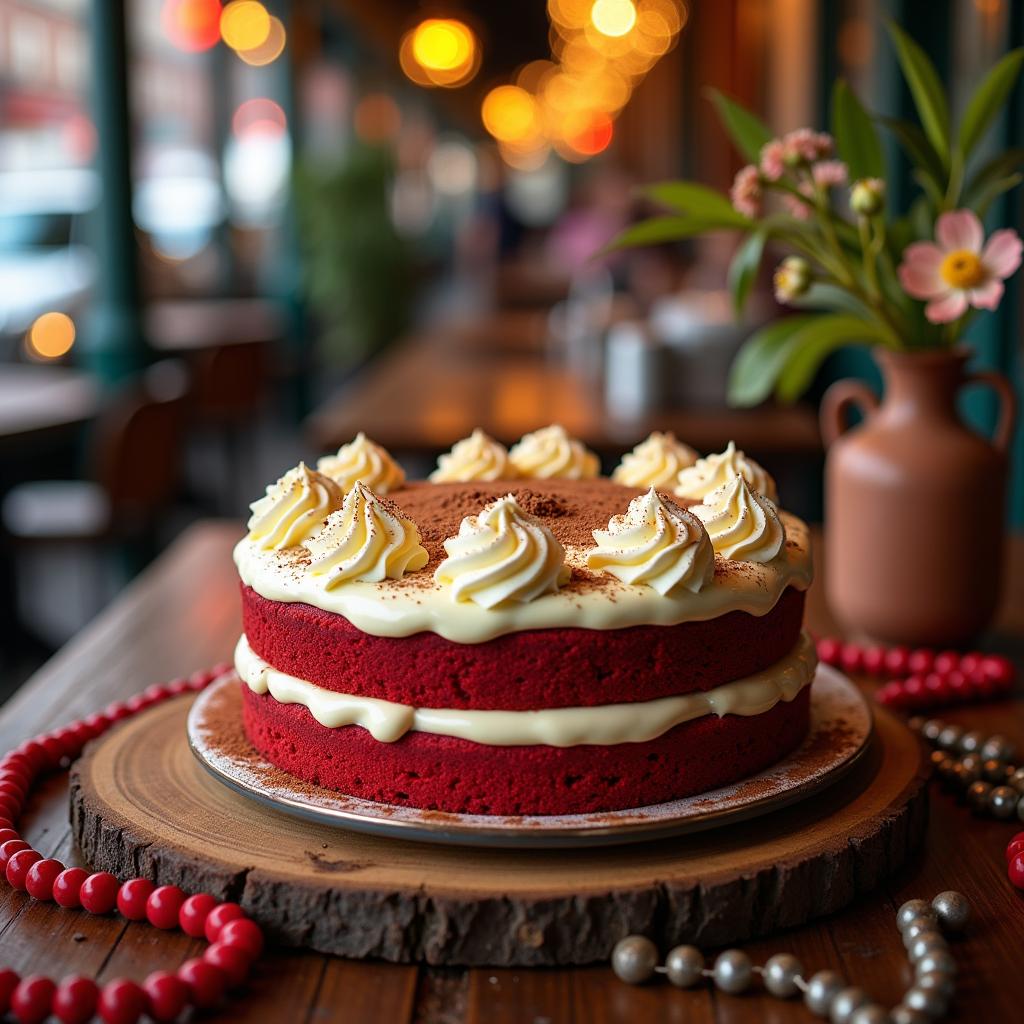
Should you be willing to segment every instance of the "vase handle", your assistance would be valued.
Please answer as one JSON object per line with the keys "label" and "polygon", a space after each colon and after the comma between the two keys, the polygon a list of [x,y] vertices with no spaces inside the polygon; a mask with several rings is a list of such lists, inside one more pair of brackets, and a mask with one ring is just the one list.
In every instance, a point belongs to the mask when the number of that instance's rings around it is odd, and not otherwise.
{"label": "vase handle", "polygon": [[964,385],[977,384],[989,385],[996,394],[1000,405],[999,418],[992,439],[993,446],[1001,453],[1006,454],[1013,432],[1017,409],[1017,402],[1013,389],[1005,375],[992,371],[977,371],[965,375]]}
{"label": "vase handle", "polygon": [[827,446],[833,444],[847,429],[847,409],[851,406],[858,407],[863,414],[877,410],[880,400],[867,385],[858,380],[846,379],[837,382],[830,386],[823,397],[820,412],[820,430]]}

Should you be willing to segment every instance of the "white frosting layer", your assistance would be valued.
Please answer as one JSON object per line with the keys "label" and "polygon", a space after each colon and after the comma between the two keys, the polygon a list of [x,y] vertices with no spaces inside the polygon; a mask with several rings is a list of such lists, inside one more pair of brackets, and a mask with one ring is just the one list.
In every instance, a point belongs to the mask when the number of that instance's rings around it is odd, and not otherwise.
{"label": "white frosting layer", "polygon": [[[510,602],[488,610],[472,602],[453,602],[449,588],[433,580],[430,564],[420,573],[407,573],[403,580],[372,583],[355,580],[328,591],[308,570],[308,552],[303,548],[267,552],[245,538],[236,547],[233,555],[242,581],[268,600],[306,603],[343,616],[363,632],[381,636],[405,636],[428,630],[458,643],[480,643],[500,635],[528,629],[569,628],[613,629],[645,624],[668,625],[707,619],[735,610],[763,616],[772,609],[787,586],[805,590],[813,579],[808,527],[796,517],[780,511],[788,539],[776,557],[765,563],[729,561],[721,556],[715,557],[715,576],[697,594],[681,587],[664,596],[651,588],[631,586],[611,577],[603,577],[600,586],[575,578],[556,592],[544,594],[525,604]],[[566,547],[566,564],[586,573],[587,548]]]}
{"label": "white frosting layer", "polygon": [[817,660],[813,644],[805,634],[791,653],[765,670],[707,691],[632,703],[522,711],[446,709],[422,708],[331,691],[272,668],[251,649],[243,633],[235,650],[235,667],[241,679],[256,694],[268,693],[280,703],[304,705],[319,723],[330,729],[359,724],[380,742],[394,742],[411,730],[459,738],[482,744],[501,746],[539,745],[565,747],[585,744],[608,745],[652,740],[680,724],[709,714],[751,716],[767,712],[781,700],[789,702],[812,680]]}

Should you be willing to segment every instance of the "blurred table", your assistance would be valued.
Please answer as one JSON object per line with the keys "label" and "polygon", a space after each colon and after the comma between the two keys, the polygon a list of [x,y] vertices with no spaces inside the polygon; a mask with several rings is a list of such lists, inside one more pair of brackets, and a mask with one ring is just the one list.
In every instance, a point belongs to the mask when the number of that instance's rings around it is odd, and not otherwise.
{"label": "blurred table", "polygon": [[[301,951],[274,951],[262,957],[248,987],[215,1019],[237,1021],[301,1020],[353,1024],[518,1024],[545,1020],[557,1024],[584,1024],[695,1021],[723,1024],[806,1024],[812,1017],[800,1003],[770,1000],[756,990],[736,998],[704,988],[687,993],[663,982],[636,989],[619,983],[605,966],[571,969],[446,969],[343,960]],[[922,853],[887,886],[834,917],[743,946],[759,962],[780,949],[794,952],[810,971],[831,967],[887,1005],[897,1003],[911,976],[894,922],[895,909],[906,899],[956,887],[970,896],[976,919],[954,950],[959,965],[958,994],[949,1021],[1011,1021],[1024,1001],[1024,977],[1018,968],[1023,903],[1006,879],[1003,848],[1019,824],[976,818],[937,787],[932,793],[932,813]],[[241,530],[235,522],[197,524],[99,618],[47,664],[0,712],[0,750],[138,691],[150,683],[206,667],[229,656],[240,629],[237,581],[229,553]],[[63,910],[0,886],[1,961],[24,975],[33,972],[86,973],[105,981],[122,975],[141,981],[152,969],[172,969],[204,947],[179,933],[159,933],[145,924]],[[67,819],[67,777],[59,774],[32,800],[26,821],[27,839],[47,855],[75,863]],[[1020,651],[1024,630],[1024,538],[1016,537],[1008,552],[1009,593],[991,647]],[[1000,730],[1024,746],[1021,702],[1000,702],[944,713],[944,718],[991,733]],[[823,604],[820,577],[809,595],[809,627],[822,634],[836,630]],[[757,829],[755,820],[736,827]]]}
{"label": "blurred table", "polygon": [[616,455],[638,443],[652,430],[669,430],[700,451],[718,450],[731,438],[740,447],[756,453],[820,456],[822,447],[815,413],[806,406],[765,406],[750,410],[698,409],[653,411],[637,417],[617,418],[606,410],[601,390],[578,375],[545,359],[537,339],[537,314],[502,314],[473,328],[460,328],[402,342],[367,366],[348,386],[322,403],[306,422],[310,442],[319,450],[335,449],[362,431],[382,445],[397,452],[432,453],[445,450],[477,426],[507,445],[528,432],[556,422],[597,452]]}
{"label": "blurred table", "polygon": [[40,365],[0,364],[0,444],[21,443],[53,431],[78,425],[93,418],[99,409],[100,389],[94,377],[87,373],[64,367]]}

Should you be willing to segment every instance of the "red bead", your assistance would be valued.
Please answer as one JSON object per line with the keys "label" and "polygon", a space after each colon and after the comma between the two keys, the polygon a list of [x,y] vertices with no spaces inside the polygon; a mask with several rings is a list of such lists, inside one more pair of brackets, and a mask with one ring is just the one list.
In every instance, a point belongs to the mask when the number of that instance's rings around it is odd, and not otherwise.
{"label": "red bead", "polygon": [[143,694],[153,703],[158,703],[167,699],[172,694],[166,684],[154,684],[146,689]]}
{"label": "red bead", "polygon": [[908,706],[920,706],[925,700],[927,696],[924,679],[920,676],[916,675],[912,675],[903,681],[902,686],[908,701]]}
{"label": "red bead", "polygon": [[926,676],[924,682],[927,695],[930,703],[937,704],[943,704],[948,702],[952,695],[946,677],[936,672],[932,672]]}
{"label": "red bead", "polygon": [[951,650],[947,650],[936,654],[933,660],[932,671],[937,673],[944,674],[954,669],[958,669],[961,661],[961,656],[958,652]]}
{"label": "red bead", "polygon": [[1014,856],[1024,853],[1024,838],[1014,838],[1006,847],[1005,856],[1008,863]]}
{"label": "red bead", "polygon": [[996,695],[998,688],[998,684],[992,679],[987,676],[976,674],[972,681],[972,688],[974,696],[978,699],[989,699]]}
{"label": "red bead", "polygon": [[22,807],[22,802],[21,798],[6,796],[0,796],[0,814],[6,818],[11,819],[16,819],[20,814]]}
{"label": "red bead", "polygon": [[134,1024],[147,1009],[147,996],[141,986],[134,982],[126,979],[116,979],[105,984],[101,990],[98,1006],[98,1014],[106,1024]]}
{"label": "red bead", "polygon": [[897,646],[888,649],[885,653],[885,667],[887,672],[899,677],[905,676],[908,672],[908,665],[910,652],[909,649],[903,646]]}
{"label": "red bead", "polygon": [[55,880],[64,870],[64,866],[60,861],[53,859],[42,859],[33,864],[27,874],[25,888],[29,895],[35,899],[45,901],[53,900],[53,888]]}
{"label": "red bead", "polygon": [[945,678],[951,701],[956,702],[961,702],[967,699],[974,690],[963,672],[957,670],[953,670],[946,674]]}
{"label": "red bead", "polygon": [[1014,669],[1012,663],[1005,657],[992,655],[984,658],[982,662],[982,667],[988,677],[998,684],[1011,685],[1014,677]]}
{"label": "red bead", "polygon": [[189,989],[186,983],[174,974],[162,971],[152,973],[146,978],[143,987],[148,997],[149,1003],[148,1013],[155,1020],[161,1022],[170,1022],[176,1020],[187,1005],[189,997]]}
{"label": "red bead", "polygon": [[1011,883],[1018,889],[1024,889],[1024,853],[1018,853],[1010,859],[1008,866],[1008,876]]}
{"label": "red bead", "polygon": [[58,767],[66,755],[62,742],[53,734],[49,734],[43,738],[42,744],[47,756],[47,765],[52,768]]}
{"label": "red bead", "polygon": [[246,953],[251,960],[259,956],[263,948],[263,933],[259,926],[249,918],[238,918],[227,923],[222,929],[218,937],[218,942],[237,947]]}
{"label": "red bead", "polygon": [[984,659],[984,655],[980,652],[975,651],[962,655],[958,668],[967,674],[976,669],[980,668]]}
{"label": "red bead", "polygon": [[898,708],[903,705],[905,697],[903,686],[901,681],[893,680],[880,687],[876,693],[876,698],[878,702],[886,706]]}
{"label": "red bead", "polygon": [[24,979],[18,984],[11,996],[10,1007],[11,1012],[18,1024],[39,1024],[49,1015],[55,986],[51,980],[38,974]]}
{"label": "red bead", "polygon": [[20,980],[18,974],[9,968],[0,968],[0,1015],[5,1014],[10,1005],[10,999]]}
{"label": "red bead", "polygon": [[881,647],[875,646],[863,650],[863,670],[874,676],[881,676],[885,671],[885,664],[886,650]]}
{"label": "red bead", "polygon": [[187,897],[179,909],[179,925],[184,932],[191,937],[200,938],[205,936],[205,923],[208,915],[212,909],[218,905],[216,898],[209,894],[201,893]]}
{"label": "red bead", "polygon": [[7,865],[9,861],[16,853],[30,849],[29,844],[20,838],[18,839],[9,839],[0,845],[0,874],[5,874]]}
{"label": "red bead", "polygon": [[126,706],[130,714],[133,715],[149,707],[150,703],[143,694],[137,694],[126,700]]}
{"label": "red bead", "polygon": [[117,896],[117,907],[120,914],[128,920],[138,921],[145,920],[147,916],[147,902],[150,895],[154,890],[153,883],[147,879],[137,878],[126,881],[120,886]]}
{"label": "red bead", "polygon": [[238,947],[218,941],[207,947],[202,956],[204,961],[223,971],[229,988],[237,987],[244,981],[252,961],[243,950]]}
{"label": "red bead", "polygon": [[11,840],[20,840],[21,838],[19,833],[15,828],[5,827],[0,829],[0,846]]}
{"label": "red bead", "polygon": [[19,802],[23,802],[25,793],[24,789],[15,783],[8,781],[4,781],[0,783],[0,797],[7,798],[11,798]]}
{"label": "red bead", "polygon": [[27,876],[31,866],[42,859],[41,854],[32,849],[26,849],[15,853],[8,861],[6,869],[7,882],[18,891],[25,891]]}
{"label": "red bead", "polygon": [[120,701],[112,702],[104,711],[104,714],[112,723],[121,721],[129,716],[129,711],[125,703]]}
{"label": "red bead", "polygon": [[117,902],[119,883],[113,875],[107,872],[97,872],[89,875],[81,885],[80,894],[80,905],[89,912],[95,914],[106,914],[113,910]]}
{"label": "red bead", "polygon": [[934,662],[934,654],[931,650],[924,648],[911,651],[908,658],[908,671],[913,674],[924,674],[931,670]]}
{"label": "red bead", "polygon": [[96,713],[88,715],[84,720],[83,724],[87,729],[91,738],[96,738],[108,729],[111,723],[107,716],[102,713]]}
{"label": "red bead", "polygon": [[171,696],[177,696],[189,691],[190,688],[187,680],[178,678],[167,684],[167,688]]}
{"label": "red bead", "polygon": [[84,882],[89,873],[80,867],[72,867],[64,870],[55,878],[52,888],[52,895],[55,902],[62,907],[70,909],[81,906],[80,894]]}
{"label": "red bead", "polygon": [[820,660],[826,664],[835,665],[839,663],[842,647],[841,641],[833,637],[826,637],[817,640],[817,653]]}
{"label": "red bead", "polygon": [[64,756],[71,758],[77,757],[81,752],[83,741],[78,732],[78,722],[54,731],[53,737],[62,748]]}
{"label": "red bead", "polygon": [[62,981],[56,990],[52,1005],[52,1013],[64,1024],[87,1024],[95,1013],[99,995],[98,985],[90,978],[79,976],[72,976]]}
{"label": "red bead", "polygon": [[860,672],[863,667],[863,652],[859,645],[849,643],[843,645],[840,654],[840,663],[843,669],[848,672],[855,673]]}
{"label": "red bead", "polygon": [[210,681],[208,673],[204,672],[197,672],[189,677],[189,690],[198,692],[204,689]]}
{"label": "red bead", "polygon": [[33,738],[23,743],[16,752],[25,758],[34,773],[41,771],[47,762],[47,754],[39,739]]}
{"label": "red bead", "polygon": [[227,979],[223,971],[201,959],[195,958],[185,962],[177,971],[177,975],[188,986],[191,1003],[197,1007],[203,1009],[213,1006],[221,999],[227,984]]}
{"label": "red bead", "polygon": [[177,928],[179,921],[179,911],[185,899],[185,895],[179,887],[168,885],[155,888],[148,898],[146,905],[146,916],[150,923],[158,928],[166,930]]}
{"label": "red bead", "polygon": [[237,903],[228,902],[219,904],[211,910],[206,918],[203,932],[210,943],[217,941],[221,929],[230,921],[243,917],[244,913]]}

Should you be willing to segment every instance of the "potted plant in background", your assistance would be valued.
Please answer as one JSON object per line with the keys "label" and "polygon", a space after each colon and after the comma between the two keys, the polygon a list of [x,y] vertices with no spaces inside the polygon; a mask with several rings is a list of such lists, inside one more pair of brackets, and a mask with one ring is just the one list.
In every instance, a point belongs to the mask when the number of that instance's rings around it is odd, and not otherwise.
{"label": "potted plant in background", "polygon": [[[870,115],[841,79],[833,89],[831,135],[803,129],[775,139],[760,119],[718,92],[711,95],[725,128],[749,164],[737,174],[729,197],[690,181],[651,185],[645,193],[674,212],[635,224],[614,242],[621,247],[692,237],[713,230],[735,230],[745,235],[729,269],[729,283],[737,313],[741,313],[769,241],[789,252],[773,274],[777,301],[802,311],[776,320],[750,336],[731,367],[730,402],[749,407],[774,394],[781,402],[793,402],[807,389],[826,356],[844,345],[870,345],[885,382],[882,403],[859,381],[840,381],[826,393],[821,410],[822,430],[829,447],[826,464],[826,534],[828,602],[849,629],[889,641],[922,644],[965,643],[989,622],[997,604],[1005,527],[1006,450],[1012,430],[1016,402],[1008,380],[995,373],[968,373],[964,333],[979,311],[996,309],[1004,293],[1003,281],[1021,265],[1022,242],[1015,231],[1003,228],[986,237],[981,222],[994,200],[1023,181],[1024,151],[1008,151],[981,162],[977,146],[1006,102],[1020,74],[1024,49],[1008,53],[979,84],[954,131],[938,74],[922,49],[894,23],[888,29],[919,116],[919,124]],[[908,158],[921,191],[907,211],[886,212],[886,171],[878,125],[893,133]],[[974,382],[991,386],[1000,398],[1000,421],[991,442],[963,425],[954,404],[959,389]],[[849,406],[859,406],[864,422],[847,432],[844,417]]]}

